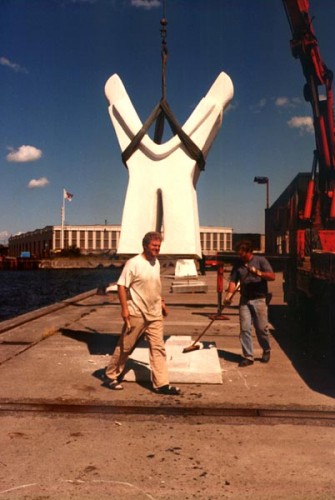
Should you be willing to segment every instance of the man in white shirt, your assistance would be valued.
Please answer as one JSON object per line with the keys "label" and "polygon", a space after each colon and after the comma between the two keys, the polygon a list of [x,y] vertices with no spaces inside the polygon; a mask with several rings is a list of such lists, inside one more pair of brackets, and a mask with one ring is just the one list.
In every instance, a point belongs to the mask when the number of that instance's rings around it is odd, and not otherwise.
{"label": "man in white shirt", "polygon": [[116,347],[105,372],[108,386],[112,389],[117,390],[123,389],[120,380],[128,358],[134,349],[141,336],[145,333],[149,344],[149,358],[151,369],[151,377],[154,390],[159,394],[176,395],[180,394],[180,389],[169,385],[168,372],[163,334],[163,315],[167,316],[167,310],[161,295],[160,264],[157,258],[159,254],[162,238],[159,232],[148,232],[142,240],[143,252],[128,260],[125,265],[118,281],[118,294],[121,306],[121,315],[124,321],[124,325]]}

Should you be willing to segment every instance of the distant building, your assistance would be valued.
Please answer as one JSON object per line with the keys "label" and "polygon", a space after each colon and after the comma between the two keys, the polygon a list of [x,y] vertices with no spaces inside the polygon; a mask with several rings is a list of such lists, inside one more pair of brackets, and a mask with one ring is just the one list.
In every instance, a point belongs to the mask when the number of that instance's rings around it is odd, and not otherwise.
{"label": "distant building", "polygon": [[265,214],[266,254],[283,255],[292,253],[295,254],[298,245],[297,238],[297,230],[299,229],[300,221],[299,215],[303,213],[305,202],[308,182],[310,178],[310,173],[299,173],[291,182],[272,205],[270,208],[266,209]]}
{"label": "distant building", "polygon": [[264,253],[265,251],[265,235],[258,233],[234,233],[233,236],[233,247],[235,250],[236,244],[243,240],[247,240],[251,242],[254,250],[255,252],[259,252]]}
{"label": "distant building", "polygon": [[7,256],[8,254],[8,247],[9,246],[0,244],[0,257],[3,256]]}
{"label": "distant building", "polygon": [[[64,248],[79,248],[82,254],[99,254],[108,252],[112,254],[116,253],[117,251],[121,229],[121,225],[66,225],[64,228]],[[21,256],[21,252],[28,251],[37,258],[47,257],[61,249],[62,229],[61,225],[57,226],[47,226],[42,229],[37,229],[33,231],[15,235],[9,238],[9,255],[15,257]],[[205,226],[200,228],[200,236],[202,251],[205,255],[214,255],[218,252],[232,252],[232,228]]]}
{"label": "distant building", "polygon": [[222,252],[225,251],[230,252],[232,251],[233,229],[225,227],[201,226],[200,229],[200,238],[202,253],[206,255],[214,255],[218,252]]}
{"label": "distant building", "polygon": [[[92,253],[115,252],[118,244],[120,232],[120,226],[102,225],[96,225],[86,226],[82,225],[70,226],[66,225],[64,228],[64,248],[79,248],[82,254],[87,254]],[[19,234],[9,238],[9,256],[18,256],[24,251],[30,251],[30,253],[38,258],[46,257],[60,250],[61,246],[62,227],[60,226],[47,226],[42,229],[37,229],[33,231]]]}

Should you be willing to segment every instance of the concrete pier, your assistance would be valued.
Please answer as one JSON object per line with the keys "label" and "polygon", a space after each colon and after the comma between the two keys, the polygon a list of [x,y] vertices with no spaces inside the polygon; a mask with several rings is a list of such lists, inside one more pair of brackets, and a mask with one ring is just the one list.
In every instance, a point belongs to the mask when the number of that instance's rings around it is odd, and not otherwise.
{"label": "concrete pier", "polygon": [[[286,307],[283,303],[280,273],[271,287],[273,298],[270,309],[270,319],[272,326],[272,352],[270,364],[263,364],[256,360],[253,366],[238,369],[240,353],[237,303],[224,311],[225,320],[214,321],[203,339],[203,349],[190,353],[182,353],[183,346],[198,336],[210,322],[209,315],[217,313],[216,272],[209,272],[203,278],[208,286],[208,293],[169,294],[172,276],[163,275],[164,295],[169,308],[165,331],[171,379],[178,382],[182,390],[182,396],[164,396],[151,392],[146,344],[137,346],[140,351],[129,363],[123,391],[113,391],[104,386],[101,377],[122,325],[117,294],[98,295],[95,290],[61,303],[0,323],[0,499],[101,500],[116,498],[123,500],[191,500],[253,499],[268,500],[334,498],[335,379],[323,366],[315,364],[295,342],[295,333]],[[261,354],[256,343],[256,358]]]}
{"label": "concrete pier", "polygon": [[[181,386],[183,393],[178,403],[190,408],[193,404],[226,408],[245,408],[272,409],[285,408],[335,411],[335,377],[322,366],[317,366],[296,348],[286,305],[282,301],[282,276],[278,274],[275,282],[269,284],[274,297],[270,306],[270,321],[272,325],[272,353],[270,364],[262,364],[257,359],[261,353],[255,338],[256,361],[253,366],[242,369],[238,367],[240,352],[237,298],[231,307],[225,309],[224,314],[228,319],[214,321],[202,340],[204,349],[195,352],[183,354],[181,350],[200,334],[209,322],[209,316],[217,312],[216,273],[212,271],[203,277],[208,287],[208,293],[171,294],[170,287],[173,276],[163,275],[162,280],[165,299],[170,312],[165,321],[165,332],[172,381]],[[122,323],[117,294],[97,295],[95,289],[76,298],[0,323],[0,404],[61,401],[71,403],[126,405],[162,404],[162,397],[155,394],[150,390],[150,384],[143,383],[150,378],[145,344],[140,347],[143,359],[131,359],[123,391],[113,392],[102,385],[101,375],[116,342]],[[164,405],[174,405],[174,398],[164,398]],[[194,397],[195,386],[197,392],[201,390],[201,399]]]}

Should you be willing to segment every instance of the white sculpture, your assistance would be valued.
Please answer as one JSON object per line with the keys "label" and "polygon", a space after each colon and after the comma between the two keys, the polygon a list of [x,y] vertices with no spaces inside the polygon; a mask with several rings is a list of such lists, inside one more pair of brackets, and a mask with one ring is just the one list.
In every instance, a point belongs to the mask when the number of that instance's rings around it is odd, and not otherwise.
{"label": "white sculpture", "polygon": [[[155,230],[163,232],[164,238],[161,249],[161,255],[169,255],[189,257],[201,257],[201,252],[196,187],[200,173],[200,169],[195,159],[191,157],[177,134],[163,144],[157,144],[145,133],[138,147],[126,162],[129,173],[129,180],[122,219],[120,240],[118,250],[118,254],[135,254],[141,252],[143,235],[147,232]],[[182,128],[187,135],[206,157],[212,143],[221,125],[223,112],[233,97],[233,84],[228,75],[221,72],[207,94],[199,103]],[[105,84],[105,94],[110,103],[109,112],[122,151],[123,153],[132,140],[143,126],[118,75],[114,73]]]}

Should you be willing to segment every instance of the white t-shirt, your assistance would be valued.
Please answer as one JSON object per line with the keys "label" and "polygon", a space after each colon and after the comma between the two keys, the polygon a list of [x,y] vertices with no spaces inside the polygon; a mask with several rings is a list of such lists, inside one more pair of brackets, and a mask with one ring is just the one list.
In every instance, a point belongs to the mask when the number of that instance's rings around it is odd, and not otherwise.
{"label": "white t-shirt", "polygon": [[146,259],[141,253],[127,261],[118,280],[117,284],[126,287],[129,292],[129,298],[127,301],[130,315],[137,316],[143,316],[149,321],[160,319],[162,316],[161,293],[160,266],[158,258],[151,262]]}

